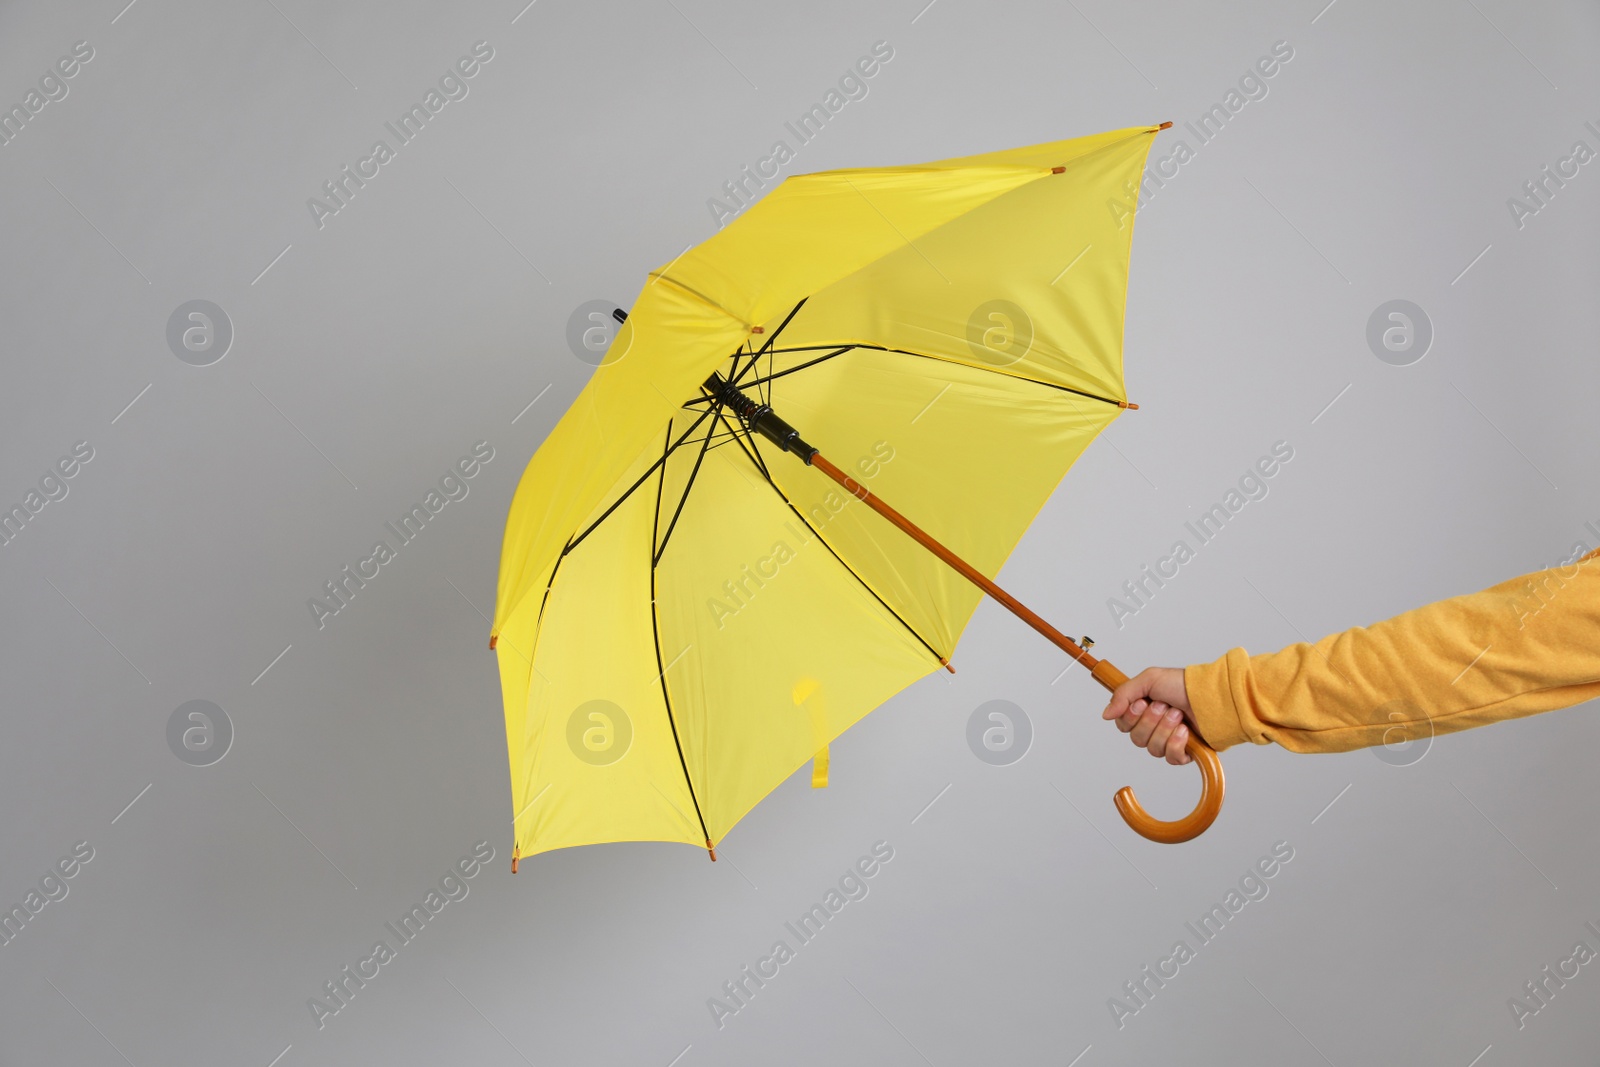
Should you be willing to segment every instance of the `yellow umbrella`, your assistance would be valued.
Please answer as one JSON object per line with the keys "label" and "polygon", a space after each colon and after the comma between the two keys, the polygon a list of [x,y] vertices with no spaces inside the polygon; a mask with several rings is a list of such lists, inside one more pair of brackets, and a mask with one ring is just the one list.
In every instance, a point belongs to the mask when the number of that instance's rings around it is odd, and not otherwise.
{"label": "yellow umbrella", "polygon": [[[909,683],[944,666],[984,591],[994,596],[1112,688],[1125,677],[1038,618],[990,581],[1078,454],[1124,409],[1122,329],[1136,191],[1153,136],[1164,124],[918,165],[791,176],[716,235],[652,273],[595,374],[527,465],[508,515],[490,646],[497,649],[505,708],[515,826],[514,858],[561,847],[621,840],[682,841],[712,850],[742,816],[808,760],[816,759],[813,784],[826,784],[826,744]],[[1204,787],[1200,807],[1184,821],[1157,823],[1122,789],[1117,804],[1134,829],[1157,840],[1187,840],[1206,829],[1222,800],[1222,773],[1214,753],[1190,732]]]}

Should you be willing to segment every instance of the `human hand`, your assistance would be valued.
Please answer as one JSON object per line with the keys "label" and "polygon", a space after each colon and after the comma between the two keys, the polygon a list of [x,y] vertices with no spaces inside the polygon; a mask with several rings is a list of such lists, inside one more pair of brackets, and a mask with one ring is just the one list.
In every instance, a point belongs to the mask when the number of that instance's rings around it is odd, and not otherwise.
{"label": "human hand", "polygon": [[1116,687],[1103,714],[1104,719],[1115,720],[1119,730],[1130,734],[1133,742],[1158,758],[1164,757],[1172,765],[1184,765],[1192,760],[1185,749],[1189,736],[1188,722],[1193,721],[1182,668],[1152,667]]}

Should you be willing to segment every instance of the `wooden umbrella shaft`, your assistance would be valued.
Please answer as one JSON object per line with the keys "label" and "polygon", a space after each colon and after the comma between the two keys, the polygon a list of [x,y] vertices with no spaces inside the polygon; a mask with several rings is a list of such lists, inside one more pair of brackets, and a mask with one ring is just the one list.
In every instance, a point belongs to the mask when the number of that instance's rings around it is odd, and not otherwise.
{"label": "wooden umbrella shaft", "polygon": [[1110,690],[1127,680],[1116,668],[1092,655],[963,559],[850,477],[819,453],[811,455],[811,463],[984,591],[1089,670],[1094,677]]}
{"label": "wooden umbrella shaft", "polygon": [[[957,571],[1089,670],[1091,676],[1108,690],[1114,690],[1128,680],[1126,675],[1112,664],[1095,657],[926,532],[876,496],[808,445],[803,450],[791,449]],[[1225,786],[1221,764],[1215,752],[1190,727],[1186,750],[1202,772],[1202,795],[1196,808],[1187,817],[1169,822],[1156,819],[1143,809],[1128,786],[1117,791],[1115,804],[1129,826],[1146,838],[1165,843],[1177,843],[1195,838],[1211,825],[1221,808]]]}

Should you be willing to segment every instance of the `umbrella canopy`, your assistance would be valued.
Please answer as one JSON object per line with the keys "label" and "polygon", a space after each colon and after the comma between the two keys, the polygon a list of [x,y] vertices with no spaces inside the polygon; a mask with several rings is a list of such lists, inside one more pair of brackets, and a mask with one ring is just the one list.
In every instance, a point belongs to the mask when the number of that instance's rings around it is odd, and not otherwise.
{"label": "umbrella canopy", "polygon": [[712,847],[752,807],[847,728],[914,680],[945,666],[983,591],[806,462],[797,463],[741,416],[768,404],[859,485],[885,499],[978,571],[992,578],[1079,453],[1123,410],[1122,327],[1136,191],[1156,125],[939,162],[791,176],[708,241],[652,273],[598,370],[533,457],[515,493],[505,533],[493,630],[504,696],[517,855],[603,841],[662,840]]}

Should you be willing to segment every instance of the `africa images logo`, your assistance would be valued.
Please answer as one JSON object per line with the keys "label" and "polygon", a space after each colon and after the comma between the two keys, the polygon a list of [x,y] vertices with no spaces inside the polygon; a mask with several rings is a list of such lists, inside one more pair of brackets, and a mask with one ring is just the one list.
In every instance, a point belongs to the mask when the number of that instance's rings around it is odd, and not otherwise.
{"label": "africa images logo", "polygon": [[578,706],[569,717],[567,727],[567,740],[570,751],[581,761],[592,766],[607,766],[620,760],[629,750],[633,736],[631,720],[623,708],[611,701],[603,699],[592,699]]}

